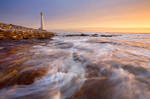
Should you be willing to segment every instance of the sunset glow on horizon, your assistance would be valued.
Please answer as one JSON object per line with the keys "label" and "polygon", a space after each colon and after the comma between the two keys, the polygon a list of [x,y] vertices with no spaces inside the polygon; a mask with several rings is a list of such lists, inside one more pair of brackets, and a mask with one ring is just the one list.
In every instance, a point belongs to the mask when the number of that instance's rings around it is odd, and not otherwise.
{"label": "sunset glow on horizon", "polygon": [[38,28],[40,24],[40,13],[42,10],[45,14],[45,25],[47,30],[64,31],[86,32],[137,32],[150,33],[150,0],[112,0],[114,1],[106,0],[11,0],[13,1],[7,0],[3,0],[0,4],[1,8],[0,6],[0,22],[15,24],[21,25],[29,27]]}

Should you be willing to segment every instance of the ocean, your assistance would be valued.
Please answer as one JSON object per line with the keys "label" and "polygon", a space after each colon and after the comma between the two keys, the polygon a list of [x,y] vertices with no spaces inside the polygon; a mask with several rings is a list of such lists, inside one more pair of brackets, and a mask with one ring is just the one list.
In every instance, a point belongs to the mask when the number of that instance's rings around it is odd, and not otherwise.
{"label": "ocean", "polygon": [[[1,99],[149,99],[150,95],[150,34],[134,34],[112,33],[57,33],[57,35],[51,39],[43,40],[36,40],[28,41],[30,40],[16,41],[0,41],[0,95]],[[87,34],[83,35],[80,34]]]}

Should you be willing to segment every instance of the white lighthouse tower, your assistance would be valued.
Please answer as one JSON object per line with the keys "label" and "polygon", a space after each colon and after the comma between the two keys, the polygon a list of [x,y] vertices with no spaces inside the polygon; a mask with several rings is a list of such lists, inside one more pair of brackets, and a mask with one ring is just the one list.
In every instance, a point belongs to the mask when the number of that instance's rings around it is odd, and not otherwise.
{"label": "white lighthouse tower", "polygon": [[39,13],[41,14],[41,25],[40,30],[44,30],[44,16],[43,12]]}

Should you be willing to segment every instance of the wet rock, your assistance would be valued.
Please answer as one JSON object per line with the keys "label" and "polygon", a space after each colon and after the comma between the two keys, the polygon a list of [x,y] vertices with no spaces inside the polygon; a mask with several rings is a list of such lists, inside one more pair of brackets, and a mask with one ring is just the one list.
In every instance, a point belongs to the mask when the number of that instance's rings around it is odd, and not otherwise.
{"label": "wet rock", "polygon": [[79,36],[91,36],[87,34],[85,34],[81,33],[83,34],[73,34],[65,35],[66,37]]}
{"label": "wet rock", "polygon": [[94,34],[90,36],[94,37],[99,37],[99,35],[97,34]]}
{"label": "wet rock", "polygon": [[137,67],[130,65],[126,65],[122,67],[122,68],[135,75],[147,73],[149,72],[144,68],[139,66]]}
{"label": "wet rock", "polygon": [[83,57],[85,56],[80,55],[77,53],[73,53],[73,57],[74,61],[77,61],[82,63],[82,64],[87,62],[88,61],[87,58]]}
{"label": "wet rock", "polygon": [[20,73],[20,74],[17,80],[17,84],[21,85],[19,84],[24,85],[32,84],[33,83],[35,79],[40,78],[46,74],[48,70],[48,68],[46,67],[42,67],[38,68],[31,70]]}
{"label": "wet rock", "polygon": [[79,36],[90,36],[87,34],[82,34]]}
{"label": "wet rock", "polygon": [[6,74],[4,73],[0,73],[0,78],[1,76],[0,83],[0,88],[3,88],[15,85],[28,85],[33,83],[35,79],[40,78],[46,74],[48,70],[48,68],[46,67],[39,67],[41,68],[36,68],[28,71],[22,72],[21,72],[16,69],[13,70]]}
{"label": "wet rock", "polygon": [[101,35],[101,37],[114,37],[119,36],[121,35]]}
{"label": "wet rock", "polygon": [[72,97],[68,98],[69,99],[111,99],[113,94],[113,90],[112,89],[115,84],[114,83],[110,83],[107,78],[103,78],[105,79],[94,79],[96,80],[91,79],[87,80],[79,91],[75,93]]}
{"label": "wet rock", "polygon": [[86,66],[86,70],[85,68],[87,75],[86,76],[87,78],[98,77],[100,73],[99,67],[94,64],[89,64]]}

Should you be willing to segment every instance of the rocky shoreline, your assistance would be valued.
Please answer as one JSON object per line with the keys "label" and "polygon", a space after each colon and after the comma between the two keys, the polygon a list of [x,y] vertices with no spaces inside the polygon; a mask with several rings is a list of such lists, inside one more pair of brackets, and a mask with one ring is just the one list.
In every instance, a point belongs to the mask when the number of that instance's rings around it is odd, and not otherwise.
{"label": "rocky shoreline", "polygon": [[54,34],[56,33],[45,31],[47,30],[41,30],[29,28],[24,27],[15,25],[9,24],[0,23],[0,40],[16,40],[31,39],[48,39],[56,35]]}
{"label": "rocky shoreline", "polygon": [[14,32],[4,31],[0,31],[0,40],[16,40],[31,39],[47,39],[52,37],[56,35],[55,34],[51,32],[46,32],[40,33],[40,32],[26,33],[28,32],[22,33]]}

